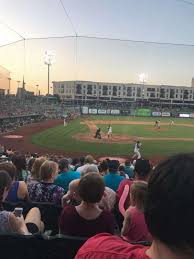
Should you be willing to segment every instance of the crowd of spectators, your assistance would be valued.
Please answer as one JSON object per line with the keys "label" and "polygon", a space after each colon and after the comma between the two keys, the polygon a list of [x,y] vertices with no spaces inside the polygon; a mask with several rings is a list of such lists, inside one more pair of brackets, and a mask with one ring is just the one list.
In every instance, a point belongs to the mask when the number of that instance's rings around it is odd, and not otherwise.
{"label": "crowd of spectators", "polygon": [[[194,213],[193,199],[194,195],[194,154],[182,154],[171,157],[153,166],[150,161],[142,158],[134,161],[127,160],[124,164],[120,164],[118,160],[111,160],[97,161],[90,155],[74,159],[62,157],[40,156],[36,154],[28,154],[24,155],[10,150],[6,150],[1,147],[0,168],[0,233],[16,233],[24,235],[31,235],[44,232],[46,226],[42,219],[40,210],[36,207],[31,208],[25,217],[17,215],[17,209],[11,212],[3,208],[6,203],[15,203],[19,202],[28,203],[49,203],[53,206],[61,207],[60,217],[52,219],[58,224],[58,230],[60,234],[78,237],[83,237],[88,239],[78,252],[75,259],[90,258],[118,258],[167,259],[194,258],[194,225],[193,221]],[[147,241],[150,246],[145,247],[139,243]]]}

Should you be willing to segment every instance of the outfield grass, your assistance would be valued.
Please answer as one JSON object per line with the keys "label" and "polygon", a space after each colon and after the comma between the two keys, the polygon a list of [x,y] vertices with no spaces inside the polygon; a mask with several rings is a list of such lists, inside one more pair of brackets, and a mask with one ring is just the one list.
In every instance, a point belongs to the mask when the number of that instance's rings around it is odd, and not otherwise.
{"label": "outfield grass", "polygon": [[[32,136],[32,143],[36,145],[53,149],[62,150],[66,152],[78,152],[89,153],[97,155],[127,155],[132,153],[133,149],[133,144],[114,144],[92,143],[85,142],[73,139],[72,136],[78,133],[86,133],[90,131],[87,126],[79,123],[84,119],[95,120],[122,120],[145,121],[154,121],[158,119],[146,117],[142,118],[138,117],[132,118],[120,116],[113,117],[111,116],[92,116],[86,117],[71,122],[65,127],[61,125],[36,134]],[[194,124],[194,120],[190,119],[173,119],[175,123],[174,127],[167,126],[163,126],[161,131],[154,130],[152,125],[113,125],[113,133],[137,136],[146,137],[171,137],[190,138],[194,138],[194,128],[180,126],[181,123]],[[150,141],[144,140],[142,143],[142,154],[147,157],[156,156],[165,156],[180,152],[194,152],[194,142],[174,141]],[[170,118],[160,118],[160,122],[170,122]],[[103,131],[107,132],[107,125],[99,125]]]}

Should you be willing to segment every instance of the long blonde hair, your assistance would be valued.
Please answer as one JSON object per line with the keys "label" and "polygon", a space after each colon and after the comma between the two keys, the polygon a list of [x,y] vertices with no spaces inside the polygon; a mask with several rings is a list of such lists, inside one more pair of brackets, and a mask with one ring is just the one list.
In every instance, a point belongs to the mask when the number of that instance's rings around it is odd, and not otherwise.
{"label": "long blonde hair", "polygon": [[47,180],[51,179],[54,173],[55,174],[56,174],[58,169],[58,164],[55,162],[46,160],[41,166],[40,169],[40,180],[44,181]]}
{"label": "long blonde hair", "polygon": [[31,175],[34,179],[39,180],[40,178],[40,169],[42,165],[46,160],[46,157],[38,157],[40,158],[36,158],[33,164],[31,172]]}

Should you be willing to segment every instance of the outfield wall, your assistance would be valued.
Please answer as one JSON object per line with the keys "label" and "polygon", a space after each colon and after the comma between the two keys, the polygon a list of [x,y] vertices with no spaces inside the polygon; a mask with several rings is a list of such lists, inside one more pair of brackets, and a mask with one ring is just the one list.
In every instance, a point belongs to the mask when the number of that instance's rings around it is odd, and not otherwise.
{"label": "outfield wall", "polygon": [[102,109],[94,108],[90,108],[86,106],[83,106],[81,109],[82,114],[85,115],[119,115],[128,116],[147,117],[170,117],[189,118],[194,118],[194,113],[178,112],[164,111],[157,111],[147,108],[141,108],[130,110],[109,109]]}

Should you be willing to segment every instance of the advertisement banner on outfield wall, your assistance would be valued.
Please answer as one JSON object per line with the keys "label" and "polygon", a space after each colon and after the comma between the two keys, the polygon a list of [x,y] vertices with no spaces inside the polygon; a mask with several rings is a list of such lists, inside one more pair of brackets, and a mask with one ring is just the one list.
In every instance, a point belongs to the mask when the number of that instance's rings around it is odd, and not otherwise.
{"label": "advertisement banner on outfield wall", "polygon": [[179,114],[179,117],[184,118],[189,118],[190,116],[190,114]]}
{"label": "advertisement banner on outfield wall", "polygon": [[192,113],[191,115],[190,113],[190,118],[194,118],[194,113]]}
{"label": "advertisement banner on outfield wall", "polygon": [[111,110],[111,114],[113,115],[117,115],[120,114],[120,110],[114,109],[115,110]]}
{"label": "advertisement banner on outfield wall", "polygon": [[89,109],[89,114],[97,114],[97,109]]}
{"label": "advertisement banner on outfield wall", "polygon": [[82,108],[82,114],[88,114],[88,107],[84,106]]}
{"label": "advertisement banner on outfield wall", "polygon": [[107,110],[102,109],[98,109],[98,114],[107,114]]}
{"label": "advertisement banner on outfield wall", "polygon": [[162,112],[162,117],[170,117],[171,115],[171,113],[169,112]]}
{"label": "advertisement banner on outfield wall", "polygon": [[152,116],[159,117],[160,117],[162,113],[160,112],[152,112]]}
{"label": "advertisement banner on outfield wall", "polygon": [[151,110],[149,109],[138,109],[135,111],[135,115],[138,116],[148,117],[152,115]]}

